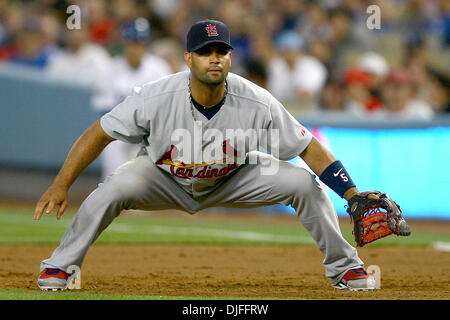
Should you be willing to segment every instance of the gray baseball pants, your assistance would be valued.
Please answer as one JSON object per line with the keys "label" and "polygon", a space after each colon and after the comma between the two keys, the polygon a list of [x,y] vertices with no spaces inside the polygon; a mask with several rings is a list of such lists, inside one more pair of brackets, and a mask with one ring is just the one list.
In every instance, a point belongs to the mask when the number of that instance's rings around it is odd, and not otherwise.
{"label": "gray baseball pants", "polygon": [[114,174],[110,176],[102,183],[85,199],[64,235],[59,245],[50,258],[42,261],[40,268],[58,268],[66,271],[70,265],[81,266],[90,246],[118,215],[122,210],[129,209],[155,210],[172,209],[183,210],[191,214],[208,207],[228,207],[249,208],[276,204],[291,205],[295,210],[303,225],[308,231],[324,256],[323,264],[325,268],[325,274],[333,285],[338,283],[348,269],[362,267],[363,263],[358,256],[356,250],[342,237],[336,212],[330,200],[310,172],[289,162],[277,160],[271,156],[258,152],[258,157],[270,161],[278,161],[279,168],[276,175],[261,175],[259,164],[246,164],[242,166],[216,189],[207,195],[200,198],[194,198],[182,189],[168,174],[157,167],[147,155],[141,155],[119,167]]}

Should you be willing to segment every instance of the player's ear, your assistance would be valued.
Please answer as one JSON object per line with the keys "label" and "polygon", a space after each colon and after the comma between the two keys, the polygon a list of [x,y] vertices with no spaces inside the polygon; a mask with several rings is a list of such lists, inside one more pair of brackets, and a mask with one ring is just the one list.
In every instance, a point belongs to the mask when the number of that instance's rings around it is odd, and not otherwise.
{"label": "player's ear", "polygon": [[192,53],[190,52],[185,52],[184,54],[184,58],[186,63],[191,70],[192,64]]}

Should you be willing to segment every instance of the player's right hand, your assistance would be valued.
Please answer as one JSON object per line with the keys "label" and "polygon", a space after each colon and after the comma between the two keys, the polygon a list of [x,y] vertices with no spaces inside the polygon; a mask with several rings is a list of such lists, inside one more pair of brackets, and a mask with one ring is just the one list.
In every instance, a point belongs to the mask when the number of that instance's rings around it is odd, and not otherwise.
{"label": "player's right hand", "polygon": [[34,216],[34,220],[39,220],[45,210],[46,213],[51,213],[55,206],[59,206],[56,217],[59,221],[67,206],[68,202],[68,189],[64,187],[57,185],[51,185],[41,197],[36,206]]}

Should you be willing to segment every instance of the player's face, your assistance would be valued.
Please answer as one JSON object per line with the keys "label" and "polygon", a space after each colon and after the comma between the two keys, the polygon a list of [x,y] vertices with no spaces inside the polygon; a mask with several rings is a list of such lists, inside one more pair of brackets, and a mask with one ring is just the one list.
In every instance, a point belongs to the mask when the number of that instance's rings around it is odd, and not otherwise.
{"label": "player's face", "polygon": [[208,45],[194,52],[186,52],[185,57],[187,63],[194,77],[201,82],[208,85],[218,85],[224,82],[228,73],[231,63],[232,53],[230,49],[226,46],[218,44],[214,44],[212,45]]}
{"label": "player's face", "polygon": [[141,42],[129,42],[125,47],[125,55],[127,62],[128,60],[129,65],[135,68],[139,67],[140,64],[144,55],[145,55],[147,49],[145,43]]}

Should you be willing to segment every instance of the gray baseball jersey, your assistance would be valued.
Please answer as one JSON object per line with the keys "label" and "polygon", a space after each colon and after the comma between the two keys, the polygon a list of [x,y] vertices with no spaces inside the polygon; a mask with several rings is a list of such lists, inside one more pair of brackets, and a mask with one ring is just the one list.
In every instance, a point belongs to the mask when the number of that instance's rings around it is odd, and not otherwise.
{"label": "gray baseball jersey", "polygon": [[[147,145],[147,151],[153,162],[162,169],[170,174],[184,190],[195,197],[209,193],[238,168],[241,162],[229,159],[263,147],[281,160],[288,160],[300,154],[311,141],[312,136],[268,91],[233,73],[229,73],[227,79],[227,94],[225,102],[217,114],[209,120],[190,104],[189,77],[190,73],[186,71],[171,75],[134,89],[133,94],[101,118],[101,126],[107,134],[116,139],[131,143],[139,143],[144,140]],[[253,133],[258,136],[253,143],[240,141],[238,136],[230,134],[239,131],[250,134],[241,136],[241,140],[249,137]],[[223,154],[210,152],[218,147],[222,148]],[[186,139],[189,143],[190,151],[186,147]]]}

